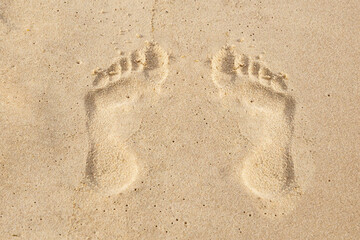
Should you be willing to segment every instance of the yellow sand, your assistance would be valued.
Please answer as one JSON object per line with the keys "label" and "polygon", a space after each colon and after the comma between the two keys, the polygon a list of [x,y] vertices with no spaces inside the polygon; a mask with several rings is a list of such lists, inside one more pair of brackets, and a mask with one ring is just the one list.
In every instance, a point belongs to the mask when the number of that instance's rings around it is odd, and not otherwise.
{"label": "yellow sand", "polygon": [[235,0],[195,1],[156,0],[152,1],[5,1],[0,2],[0,131],[2,142],[0,149],[0,239],[261,239],[360,239],[359,136],[360,132],[359,17],[360,3],[356,1],[239,1]]}

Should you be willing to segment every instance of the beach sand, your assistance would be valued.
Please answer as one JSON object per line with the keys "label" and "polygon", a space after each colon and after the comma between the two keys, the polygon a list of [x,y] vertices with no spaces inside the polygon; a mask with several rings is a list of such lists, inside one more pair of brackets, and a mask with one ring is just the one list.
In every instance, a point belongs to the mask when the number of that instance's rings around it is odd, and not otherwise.
{"label": "beach sand", "polygon": [[234,0],[188,1],[163,0],[143,1],[15,1],[5,0],[0,3],[0,123],[0,239],[291,239],[360,239],[360,233],[360,73],[360,14],[360,3],[356,1],[238,1]]}

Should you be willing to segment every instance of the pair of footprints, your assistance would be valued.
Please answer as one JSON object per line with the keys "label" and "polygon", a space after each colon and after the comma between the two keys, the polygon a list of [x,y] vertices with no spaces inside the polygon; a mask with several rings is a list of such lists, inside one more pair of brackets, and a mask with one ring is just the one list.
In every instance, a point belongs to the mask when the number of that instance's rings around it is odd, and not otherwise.
{"label": "pair of footprints", "polygon": [[[149,97],[157,95],[168,74],[168,54],[159,46],[155,43],[147,43],[142,50],[133,52],[129,57],[122,57],[107,69],[97,71],[94,83],[95,88],[86,97],[90,146],[87,162],[86,174],[90,184],[100,191],[110,195],[119,193],[127,189],[135,180],[139,172],[136,156],[125,145],[126,140],[139,128],[140,122],[136,106],[142,101],[144,96]],[[244,184],[252,192],[263,199],[275,199],[296,191],[296,185],[293,162],[291,158],[290,149],[293,127],[292,122],[295,106],[294,100],[286,94],[285,75],[275,74],[258,61],[254,61],[245,55],[238,55],[232,47],[226,46],[219,51],[212,59],[212,78],[219,91],[221,99],[239,101],[252,113],[263,118],[265,125],[261,141],[245,159],[243,168],[240,174]]]}

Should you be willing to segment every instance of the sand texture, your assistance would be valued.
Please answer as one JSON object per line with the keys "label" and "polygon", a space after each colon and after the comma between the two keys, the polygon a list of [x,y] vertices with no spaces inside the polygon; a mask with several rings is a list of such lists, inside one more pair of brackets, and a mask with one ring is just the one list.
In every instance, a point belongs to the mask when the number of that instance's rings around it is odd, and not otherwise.
{"label": "sand texture", "polygon": [[0,240],[15,239],[107,239],[135,240],[140,239],[218,240],[259,239],[360,239],[360,27],[360,1],[274,1],[227,0],[75,1],[18,1],[2,0],[0,4],[0,137]]}

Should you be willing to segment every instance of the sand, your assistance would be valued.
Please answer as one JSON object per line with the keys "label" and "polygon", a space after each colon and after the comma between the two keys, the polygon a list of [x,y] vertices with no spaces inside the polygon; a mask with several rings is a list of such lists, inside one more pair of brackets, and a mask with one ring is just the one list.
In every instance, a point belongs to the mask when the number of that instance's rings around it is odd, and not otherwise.
{"label": "sand", "polygon": [[360,140],[360,60],[360,14],[360,3],[356,1],[238,1],[234,0],[202,1],[155,0],[151,1],[15,1],[5,0],[0,2],[0,134],[2,141],[0,152],[0,239],[267,239],[360,239]]}

